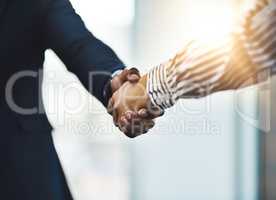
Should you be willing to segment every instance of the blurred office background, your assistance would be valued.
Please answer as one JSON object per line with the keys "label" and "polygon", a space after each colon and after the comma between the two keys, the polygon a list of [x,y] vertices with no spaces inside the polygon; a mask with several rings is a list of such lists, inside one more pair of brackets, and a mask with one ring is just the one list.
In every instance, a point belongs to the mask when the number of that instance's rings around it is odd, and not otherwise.
{"label": "blurred office background", "polygon": [[[63,65],[52,52],[48,50],[45,68],[46,72],[44,76],[44,100],[49,118],[55,129],[53,136],[69,185],[76,200],[181,200],[185,199],[196,200],[248,200],[261,199],[264,178],[262,178],[262,150],[263,138],[260,129],[266,131],[267,125],[261,126],[258,119],[260,118],[258,104],[268,100],[259,100],[256,86],[237,92],[232,91],[218,94],[199,100],[182,100],[173,108],[167,111],[165,117],[157,120],[157,125],[149,134],[134,140],[127,139],[113,126],[111,117],[107,115],[103,107],[85,91],[74,75],[68,73]],[[168,59],[180,50],[187,39],[192,35],[200,39],[208,39],[226,33],[245,2],[241,0],[120,0],[113,1],[104,0],[71,0],[77,12],[81,15],[87,26],[94,34],[112,47],[125,62],[127,66],[134,66],[145,72],[154,66]]]}

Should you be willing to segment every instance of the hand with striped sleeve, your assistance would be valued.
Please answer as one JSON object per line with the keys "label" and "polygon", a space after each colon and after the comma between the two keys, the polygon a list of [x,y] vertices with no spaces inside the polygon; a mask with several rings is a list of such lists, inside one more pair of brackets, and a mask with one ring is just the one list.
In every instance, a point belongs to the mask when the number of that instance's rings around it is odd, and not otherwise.
{"label": "hand with striped sleeve", "polygon": [[267,80],[276,70],[276,1],[258,0],[254,6],[246,13],[242,20],[232,33],[220,40],[209,41],[207,42],[193,41],[184,46],[184,50],[179,53],[172,59],[152,69],[148,75],[147,91],[152,103],[162,109],[166,109],[174,105],[178,99],[185,98],[197,98],[204,97],[210,94],[227,90],[235,90]]}
{"label": "hand with striped sleeve", "polygon": [[117,108],[121,119],[117,120],[121,127],[128,127],[134,118],[128,117],[123,113],[131,113],[138,118],[143,119],[143,113],[138,109],[147,109],[148,113],[151,107],[158,107],[161,111],[171,107],[181,98],[199,98],[217,92],[228,90],[234,90],[255,84],[262,81],[267,80],[270,75],[276,73],[276,22],[275,18],[276,14],[276,1],[259,0],[252,9],[247,12],[242,21],[235,31],[220,41],[209,41],[205,43],[197,41],[190,42],[185,46],[183,51],[179,52],[174,58],[154,68],[146,75],[142,79],[138,84],[127,88],[128,83],[117,92],[123,95],[119,98],[123,100],[123,96],[130,95],[132,100],[125,99],[124,104],[119,104]]}

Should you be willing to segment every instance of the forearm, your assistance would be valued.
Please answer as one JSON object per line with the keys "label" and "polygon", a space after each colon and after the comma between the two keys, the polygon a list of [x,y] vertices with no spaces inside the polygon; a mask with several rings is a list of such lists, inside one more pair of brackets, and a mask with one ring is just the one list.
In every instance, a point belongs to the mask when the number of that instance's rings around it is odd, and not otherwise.
{"label": "forearm", "polygon": [[193,43],[185,47],[183,52],[177,55],[171,60],[153,69],[148,75],[148,79],[147,90],[151,100],[154,104],[159,106],[164,109],[173,106],[179,98],[196,98],[205,96],[219,91],[236,89],[248,86],[263,81],[267,80],[271,73],[276,73],[276,61],[275,54],[276,50],[275,46],[276,38],[275,20],[271,17],[276,10],[276,3],[267,4],[259,1],[254,8],[245,15],[244,21],[236,32],[232,34],[224,40],[220,42],[207,44]]}
{"label": "forearm", "polygon": [[197,98],[205,96],[208,94],[215,92],[215,87],[222,79],[227,69],[227,65],[229,58],[229,53],[231,48],[227,40],[215,45],[213,44],[209,45],[198,43],[191,43],[185,46],[185,50],[179,53],[172,59],[154,68],[148,75],[148,79],[147,90],[152,102],[164,109],[171,107],[181,98]]}
{"label": "forearm", "polygon": [[78,14],[77,15],[72,6],[68,0],[50,0],[49,7],[45,15],[45,19],[42,24],[44,33],[43,38],[45,44],[45,48],[49,48],[54,50],[64,63],[69,71],[73,72],[87,89],[98,99],[103,103],[106,104],[106,100],[103,93],[106,85],[111,78],[113,72],[119,69],[125,68],[122,62],[110,47],[99,40],[88,30]]}
{"label": "forearm", "polygon": [[[79,52],[73,55],[72,62],[68,62],[68,59],[63,59],[67,66],[68,70],[75,74],[88,91],[106,106],[108,101],[107,96],[105,96],[105,91],[112,89],[109,88],[111,83],[108,83],[111,81],[113,73],[119,70],[124,69],[124,65],[111,48],[106,45],[98,40],[94,42],[92,38],[86,40],[83,45]],[[110,97],[111,91],[108,96]]]}
{"label": "forearm", "polygon": [[178,54],[171,60],[153,69],[148,75],[147,90],[151,100],[154,104],[159,106],[164,109],[171,107],[181,98],[199,98],[217,92],[227,90],[237,89],[244,86],[244,84],[250,85],[257,82],[255,78],[257,71],[256,65],[253,64],[247,55],[245,50],[241,45],[242,43],[236,38],[231,37],[215,45],[213,44],[209,45],[195,44],[190,45],[185,48],[187,50]]}

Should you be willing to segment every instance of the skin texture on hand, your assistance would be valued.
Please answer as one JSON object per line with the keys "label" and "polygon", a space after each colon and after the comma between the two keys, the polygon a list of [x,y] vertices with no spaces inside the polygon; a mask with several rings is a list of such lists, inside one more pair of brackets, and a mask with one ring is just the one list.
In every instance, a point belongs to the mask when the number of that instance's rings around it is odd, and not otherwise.
{"label": "skin texture on hand", "polygon": [[116,110],[116,114],[115,120],[117,121],[116,119],[120,119],[121,116],[129,110],[131,110],[137,112],[141,109],[144,108],[149,99],[146,93],[146,78],[144,75],[139,81],[138,83],[131,83],[129,82],[124,84],[118,91],[114,93],[113,98],[113,106]]}
{"label": "skin texture on hand", "polygon": [[114,123],[119,127],[121,131],[125,133],[128,137],[133,138],[137,136],[145,133],[155,125],[153,119],[158,117],[163,114],[160,110],[152,106],[151,102],[147,93],[146,87],[147,83],[147,77],[145,74],[137,83],[133,82],[127,82],[122,85],[114,94],[112,98],[109,103],[109,110],[113,115]]}

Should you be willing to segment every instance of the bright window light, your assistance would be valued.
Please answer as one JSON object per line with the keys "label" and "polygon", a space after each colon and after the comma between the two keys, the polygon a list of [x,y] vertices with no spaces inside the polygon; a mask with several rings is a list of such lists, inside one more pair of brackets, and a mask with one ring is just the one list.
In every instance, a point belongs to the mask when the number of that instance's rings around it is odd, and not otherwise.
{"label": "bright window light", "polygon": [[233,6],[230,5],[224,2],[222,3],[217,2],[207,4],[202,1],[192,1],[189,5],[187,11],[188,11],[187,15],[188,19],[188,33],[192,38],[203,41],[214,40],[219,39],[230,33],[233,29],[235,19]]}
{"label": "bright window light", "polygon": [[117,26],[122,27],[131,25],[133,23],[135,15],[135,0],[90,0],[86,1],[82,0],[71,0],[74,6],[77,10],[81,10],[83,12],[80,14],[87,13],[84,15],[88,16],[89,14],[89,21],[92,20],[94,24],[98,24],[106,26],[106,25],[111,26]]}

